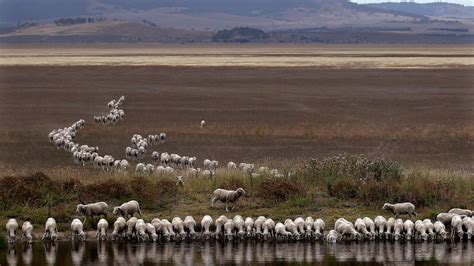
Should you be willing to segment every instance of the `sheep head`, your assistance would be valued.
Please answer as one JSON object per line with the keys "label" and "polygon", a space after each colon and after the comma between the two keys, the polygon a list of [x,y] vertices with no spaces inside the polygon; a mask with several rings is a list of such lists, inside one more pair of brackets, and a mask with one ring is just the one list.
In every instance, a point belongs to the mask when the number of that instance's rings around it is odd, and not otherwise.
{"label": "sheep head", "polygon": [[83,204],[78,204],[76,209],[76,213],[84,213],[84,209],[85,209]]}
{"label": "sheep head", "polygon": [[239,195],[241,196],[246,194],[245,190],[243,188],[239,188],[236,190]]}
{"label": "sheep head", "polygon": [[388,203],[385,203],[383,206],[383,210],[386,210],[393,211],[393,205]]}

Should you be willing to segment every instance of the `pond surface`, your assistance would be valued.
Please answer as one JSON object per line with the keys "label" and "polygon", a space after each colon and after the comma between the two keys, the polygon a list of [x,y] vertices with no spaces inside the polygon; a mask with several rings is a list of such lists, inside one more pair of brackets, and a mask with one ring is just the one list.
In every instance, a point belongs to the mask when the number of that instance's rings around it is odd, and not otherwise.
{"label": "pond surface", "polygon": [[434,243],[430,242],[418,243],[396,243],[372,242],[337,244],[315,243],[227,243],[205,242],[183,243],[151,243],[143,244],[115,243],[109,242],[101,244],[93,241],[88,241],[83,243],[59,242],[55,244],[36,242],[29,247],[19,244],[8,249],[0,249],[0,265],[142,265],[165,264],[192,265],[252,264],[275,263],[318,264],[334,265],[338,262],[372,264],[394,263],[411,264],[415,262],[423,262],[430,265],[435,265],[439,263],[474,264],[474,246],[473,242],[443,243]]}

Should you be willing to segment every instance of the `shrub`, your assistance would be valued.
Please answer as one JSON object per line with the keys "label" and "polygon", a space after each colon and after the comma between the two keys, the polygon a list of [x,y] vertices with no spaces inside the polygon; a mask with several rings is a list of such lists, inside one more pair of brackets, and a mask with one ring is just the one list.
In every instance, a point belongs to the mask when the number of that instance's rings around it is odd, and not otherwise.
{"label": "shrub", "polygon": [[290,197],[300,195],[306,195],[306,190],[304,186],[301,181],[297,179],[279,178],[266,178],[256,186],[256,195],[261,198],[269,200],[282,201],[288,200]]}

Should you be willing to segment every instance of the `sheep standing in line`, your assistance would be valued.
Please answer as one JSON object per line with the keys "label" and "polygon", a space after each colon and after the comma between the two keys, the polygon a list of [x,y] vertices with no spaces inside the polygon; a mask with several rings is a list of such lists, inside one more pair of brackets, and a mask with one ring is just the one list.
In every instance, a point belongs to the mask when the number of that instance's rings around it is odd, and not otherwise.
{"label": "sheep standing in line", "polygon": [[410,220],[406,220],[403,227],[405,235],[406,240],[409,241],[414,237],[415,227],[414,223]]}
{"label": "sheep standing in line", "polygon": [[300,234],[300,235],[304,236],[306,235],[305,228],[305,222],[303,218],[301,217],[299,217],[295,219],[294,222],[297,227]]}
{"label": "sheep standing in line", "polygon": [[130,201],[125,203],[124,203],[120,206],[114,208],[113,213],[115,215],[120,215],[126,218],[130,216],[133,216],[136,212],[141,218],[142,214],[139,203],[137,201],[133,200]]}
{"label": "sheep standing in line", "polygon": [[463,225],[466,229],[466,235],[468,240],[471,240],[473,234],[474,226],[474,218],[466,216],[466,217],[463,218]]}
{"label": "sheep standing in line", "polygon": [[399,215],[404,214],[408,214],[411,218],[416,217],[415,206],[411,203],[407,202],[405,203],[398,203],[394,204],[386,203],[384,204],[383,209],[391,212],[395,215],[395,219],[397,219]]}
{"label": "sheep standing in line", "polygon": [[58,237],[57,234],[57,224],[54,218],[48,218],[45,224],[45,232],[43,235],[42,240],[43,240],[47,239],[52,241],[56,241]]}
{"label": "sheep standing in line", "polygon": [[383,216],[376,216],[374,220],[375,227],[377,228],[377,232],[379,239],[382,239],[384,236],[385,229],[387,221],[386,220]]}
{"label": "sheep standing in line", "polygon": [[451,238],[454,240],[456,233],[460,240],[462,240],[464,234],[463,229],[463,221],[461,216],[456,214],[457,215],[454,215],[451,221]]}
{"label": "sheep standing in line", "polygon": [[443,241],[447,239],[448,233],[447,233],[445,225],[441,222],[440,221],[436,221],[433,226],[434,230],[434,231],[436,234],[436,239],[440,240],[444,240]]}
{"label": "sheep standing in line", "polygon": [[151,240],[154,242],[158,241],[158,237],[159,238],[156,232],[156,229],[154,225],[150,223],[146,223],[146,232]]}
{"label": "sheep standing in line", "polygon": [[124,234],[125,233],[127,228],[127,224],[125,218],[123,217],[118,217],[116,221],[114,223],[114,228],[112,234],[112,240],[117,240],[123,238]]}
{"label": "sheep standing in line", "polygon": [[327,242],[330,243],[336,243],[339,238],[340,238],[339,233],[335,230],[330,230],[326,238]]}
{"label": "sheep standing in line", "polygon": [[428,239],[428,235],[426,232],[426,228],[424,224],[421,220],[417,220],[415,223],[415,233],[416,239],[425,241]]}
{"label": "sheep standing in line", "polygon": [[263,238],[265,241],[269,239],[269,238],[274,236],[275,222],[271,219],[267,219],[263,224],[262,226],[263,230]]}
{"label": "sheep standing in line", "polygon": [[246,194],[245,190],[243,188],[239,188],[236,190],[230,190],[218,189],[214,190],[213,195],[212,202],[211,200],[211,205],[214,206],[215,202],[220,201],[226,204],[226,211],[230,211],[228,209],[228,204],[233,204],[232,209],[234,209],[235,205],[235,204],[239,199],[242,196]]}
{"label": "sheep standing in line", "polygon": [[108,220],[101,218],[97,224],[97,228],[96,235],[97,240],[102,241],[106,241],[107,239],[107,232],[109,225],[107,221]]}
{"label": "sheep standing in line", "polygon": [[371,234],[370,233],[367,229],[366,225],[363,221],[363,220],[359,218],[359,219],[356,220],[354,225],[356,230],[363,235],[366,239],[370,239],[371,238]]}
{"label": "sheep standing in line", "polygon": [[290,232],[296,240],[300,240],[300,234],[298,232],[297,227],[294,222],[290,219],[286,219],[284,223],[286,230]]}
{"label": "sheep standing in line", "polygon": [[370,218],[369,217],[365,217],[364,216],[363,221],[366,225],[367,229],[368,229],[371,235],[371,240],[374,240],[376,237],[377,233],[375,229],[375,225],[374,221]]}
{"label": "sheep standing in line", "polygon": [[131,217],[126,223],[127,230],[126,235],[129,241],[130,240],[134,239],[137,237],[136,224],[138,220],[136,217]]}
{"label": "sheep standing in line", "polygon": [[16,220],[12,218],[10,218],[6,224],[7,237],[7,241],[10,243],[14,243],[16,240],[16,231],[18,228],[18,224]]}
{"label": "sheep standing in line", "polygon": [[102,214],[105,218],[106,217],[108,213],[108,204],[104,202],[96,202],[98,203],[84,204],[78,204],[76,207],[76,213],[82,214],[83,215],[87,217],[101,216]]}
{"label": "sheep standing in line", "polygon": [[255,228],[257,237],[261,237],[262,233],[262,227],[263,223],[267,220],[266,219],[264,216],[260,216],[256,219],[255,224]]}
{"label": "sheep standing in line", "polygon": [[324,232],[325,224],[323,220],[319,218],[314,222],[313,228],[314,227],[315,234],[315,238],[316,240],[320,240],[324,238]]}
{"label": "sheep standing in line", "polygon": [[334,229],[341,237],[346,237],[346,239],[354,240],[361,239],[362,239],[362,235],[359,233],[357,231],[352,223],[343,218],[339,218],[335,223]]}
{"label": "sheep standing in line", "polygon": [[187,229],[189,238],[192,239],[194,239],[196,233],[195,230],[196,222],[192,216],[186,216],[183,223],[185,229]]}
{"label": "sheep standing in line", "polygon": [[393,231],[395,222],[395,219],[392,217],[391,217],[387,220],[386,224],[386,228],[385,237],[387,239],[391,239],[393,235]]}
{"label": "sheep standing in line", "polygon": [[146,232],[146,224],[144,220],[142,219],[137,219],[136,223],[135,224],[135,230],[137,237],[138,241],[141,241],[146,242],[148,239],[148,235]]}
{"label": "sheep standing in line", "polygon": [[227,220],[224,224],[224,236],[228,241],[232,241],[233,239],[234,229],[235,225],[233,219],[227,219]]}
{"label": "sheep standing in line", "polygon": [[160,222],[160,228],[163,235],[166,241],[174,240],[175,236],[175,232],[173,231],[173,227],[171,223],[166,219],[162,219]]}
{"label": "sheep standing in line", "polygon": [[213,220],[211,216],[207,215],[206,215],[202,218],[201,223],[201,235],[204,239],[208,239],[211,235],[210,231],[210,227],[213,223]]}
{"label": "sheep standing in line", "polygon": [[244,222],[246,233],[247,238],[253,238],[255,236],[254,225],[254,221],[251,217],[247,217]]}
{"label": "sheep standing in line", "polygon": [[184,240],[186,236],[186,233],[184,228],[184,224],[183,220],[179,217],[174,217],[172,220],[172,225],[178,236],[178,240]]}
{"label": "sheep standing in line", "polygon": [[275,225],[275,234],[277,241],[288,240],[292,238],[292,234],[286,230],[285,224],[284,226],[281,222],[280,222]]}
{"label": "sheep standing in line", "polygon": [[71,223],[71,229],[72,235],[71,239],[74,241],[76,240],[81,241],[85,240],[85,234],[83,230],[83,223],[78,219],[73,219],[73,220]]}
{"label": "sheep standing in line", "polygon": [[244,238],[245,234],[244,225],[244,221],[242,216],[241,215],[238,215],[234,216],[233,220],[236,232],[236,233],[241,240]]}
{"label": "sheep standing in line", "polygon": [[223,230],[224,224],[227,222],[228,218],[224,215],[222,215],[216,219],[215,224],[216,229],[215,230],[215,235],[216,239],[220,239],[221,235],[225,231]]}
{"label": "sheep standing in line", "polygon": [[22,226],[22,237],[23,241],[29,244],[31,244],[33,240],[33,226],[29,220],[28,220],[24,222]]}
{"label": "sheep standing in line", "polygon": [[313,229],[314,223],[315,221],[313,217],[309,216],[307,218],[306,216],[305,223],[306,232],[305,236],[307,239],[311,239],[312,238],[314,234]]}
{"label": "sheep standing in line", "polygon": [[427,233],[430,239],[434,239],[435,235],[434,230],[434,226],[430,219],[426,219],[424,220],[423,221],[423,222],[425,226]]}
{"label": "sheep standing in line", "polygon": [[402,238],[402,234],[404,229],[404,223],[402,219],[396,219],[394,225],[394,240],[397,241],[401,239]]}
{"label": "sheep standing in line", "polygon": [[161,220],[158,218],[153,218],[151,222],[151,223],[154,227],[155,229],[155,233],[157,234],[161,232]]}

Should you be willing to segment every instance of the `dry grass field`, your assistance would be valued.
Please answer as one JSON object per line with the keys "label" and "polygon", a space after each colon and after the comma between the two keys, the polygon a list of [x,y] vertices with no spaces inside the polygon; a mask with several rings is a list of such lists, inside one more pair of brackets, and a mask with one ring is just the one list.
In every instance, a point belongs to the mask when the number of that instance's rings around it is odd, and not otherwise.
{"label": "dry grass field", "polygon": [[[252,162],[278,168],[301,167],[310,158],[322,158],[343,153],[352,154],[364,154],[369,158],[384,158],[399,162],[408,174],[413,168],[427,178],[463,177],[449,183],[463,191],[463,206],[472,207],[473,194],[472,187],[474,164],[474,98],[473,71],[472,67],[440,68],[361,68],[273,67],[231,66],[224,67],[202,66],[158,66],[102,65],[96,66],[66,65],[0,65],[0,175],[19,175],[41,171],[54,178],[66,179],[71,178],[92,182],[107,179],[107,175],[92,169],[82,169],[74,164],[66,152],[57,150],[47,141],[47,135],[53,128],[61,128],[81,118],[87,121],[86,127],[79,132],[77,142],[100,146],[101,152],[122,159],[132,134],[168,133],[168,141],[157,148],[160,152],[166,152],[197,156],[200,165],[205,158],[218,159],[223,166],[229,161]],[[331,197],[317,188],[311,187],[299,198],[268,205],[264,199],[255,200],[258,189],[251,188],[251,197],[244,200],[242,211],[245,215],[274,214],[278,217],[309,213],[334,217],[340,214],[357,215],[361,210]],[[152,209],[166,215],[187,211],[198,215],[209,212],[216,215],[222,211],[209,209],[208,197],[212,187],[206,187],[207,182],[193,182],[191,187],[179,192],[169,205]],[[107,112],[106,102],[125,94],[125,121],[115,127],[93,124],[92,117]],[[250,185],[239,179],[208,184],[228,186]],[[424,216],[432,215],[429,208],[438,206],[439,198],[430,194],[435,200],[426,202]],[[372,206],[362,212],[372,215],[380,210]],[[73,205],[59,208],[66,218]],[[200,131],[198,122],[202,119],[207,120],[207,127]],[[415,197],[419,191],[414,191],[411,197]]]}

